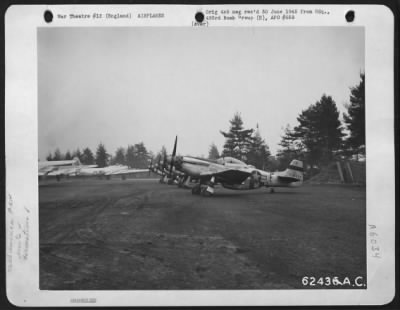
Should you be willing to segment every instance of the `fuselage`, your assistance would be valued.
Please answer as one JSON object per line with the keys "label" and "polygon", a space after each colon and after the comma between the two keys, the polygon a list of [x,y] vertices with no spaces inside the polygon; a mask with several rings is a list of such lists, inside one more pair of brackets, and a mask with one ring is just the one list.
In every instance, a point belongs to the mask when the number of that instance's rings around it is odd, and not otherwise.
{"label": "fuselage", "polygon": [[[262,186],[271,187],[294,187],[302,185],[303,174],[297,171],[293,172],[290,168],[284,171],[278,172],[268,172],[263,170],[257,169],[253,166],[231,157],[223,157],[216,160],[208,160],[196,158],[194,157],[184,156],[180,159],[179,170],[183,172],[187,175],[193,178],[201,178],[202,174],[217,173],[225,170],[236,169],[249,173],[249,177],[244,182],[237,184],[225,181],[220,182],[224,187],[232,189],[254,189]],[[284,180],[291,178],[296,179],[296,181],[289,182]]]}

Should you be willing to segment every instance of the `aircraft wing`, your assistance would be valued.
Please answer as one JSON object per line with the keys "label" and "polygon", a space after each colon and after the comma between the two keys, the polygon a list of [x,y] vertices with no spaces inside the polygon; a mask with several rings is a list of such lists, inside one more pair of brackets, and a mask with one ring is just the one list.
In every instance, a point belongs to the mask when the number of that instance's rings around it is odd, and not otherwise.
{"label": "aircraft wing", "polygon": [[217,179],[217,182],[219,182],[231,184],[240,184],[244,182],[251,174],[250,172],[238,169],[228,169],[223,171],[215,172],[209,172],[201,173],[200,178],[207,178],[207,179],[213,176]]}
{"label": "aircraft wing", "polygon": [[148,169],[123,169],[125,170],[114,171],[104,174],[107,175],[116,175],[131,174],[147,172],[150,170]]}

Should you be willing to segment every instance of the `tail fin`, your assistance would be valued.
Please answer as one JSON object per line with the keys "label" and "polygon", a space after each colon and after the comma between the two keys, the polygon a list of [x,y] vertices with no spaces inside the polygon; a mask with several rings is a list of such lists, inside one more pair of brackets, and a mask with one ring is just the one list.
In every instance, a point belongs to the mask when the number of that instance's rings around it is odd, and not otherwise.
{"label": "tail fin", "polygon": [[284,171],[283,176],[287,177],[288,178],[292,178],[298,181],[303,181],[303,172],[304,174],[303,162],[298,160],[292,160],[290,163],[288,168]]}
{"label": "tail fin", "polygon": [[74,157],[73,159],[73,163],[72,166],[81,166],[81,163],[78,157]]}

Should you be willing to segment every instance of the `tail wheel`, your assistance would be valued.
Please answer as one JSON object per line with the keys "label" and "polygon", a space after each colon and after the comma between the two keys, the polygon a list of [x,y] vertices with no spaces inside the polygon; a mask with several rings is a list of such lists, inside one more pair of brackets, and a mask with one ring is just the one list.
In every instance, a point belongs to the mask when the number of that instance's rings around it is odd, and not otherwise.
{"label": "tail wheel", "polygon": [[250,178],[250,182],[249,185],[250,189],[259,188],[261,185],[261,174],[257,171],[253,171]]}

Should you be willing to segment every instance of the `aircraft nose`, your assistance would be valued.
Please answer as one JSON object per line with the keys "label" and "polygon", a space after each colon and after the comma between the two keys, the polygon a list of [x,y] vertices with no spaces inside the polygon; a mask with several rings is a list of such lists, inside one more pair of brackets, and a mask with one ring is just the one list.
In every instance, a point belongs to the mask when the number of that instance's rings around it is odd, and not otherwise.
{"label": "aircraft nose", "polygon": [[176,156],[175,163],[175,165],[176,169],[180,170],[182,167],[183,161],[183,157],[181,156]]}

